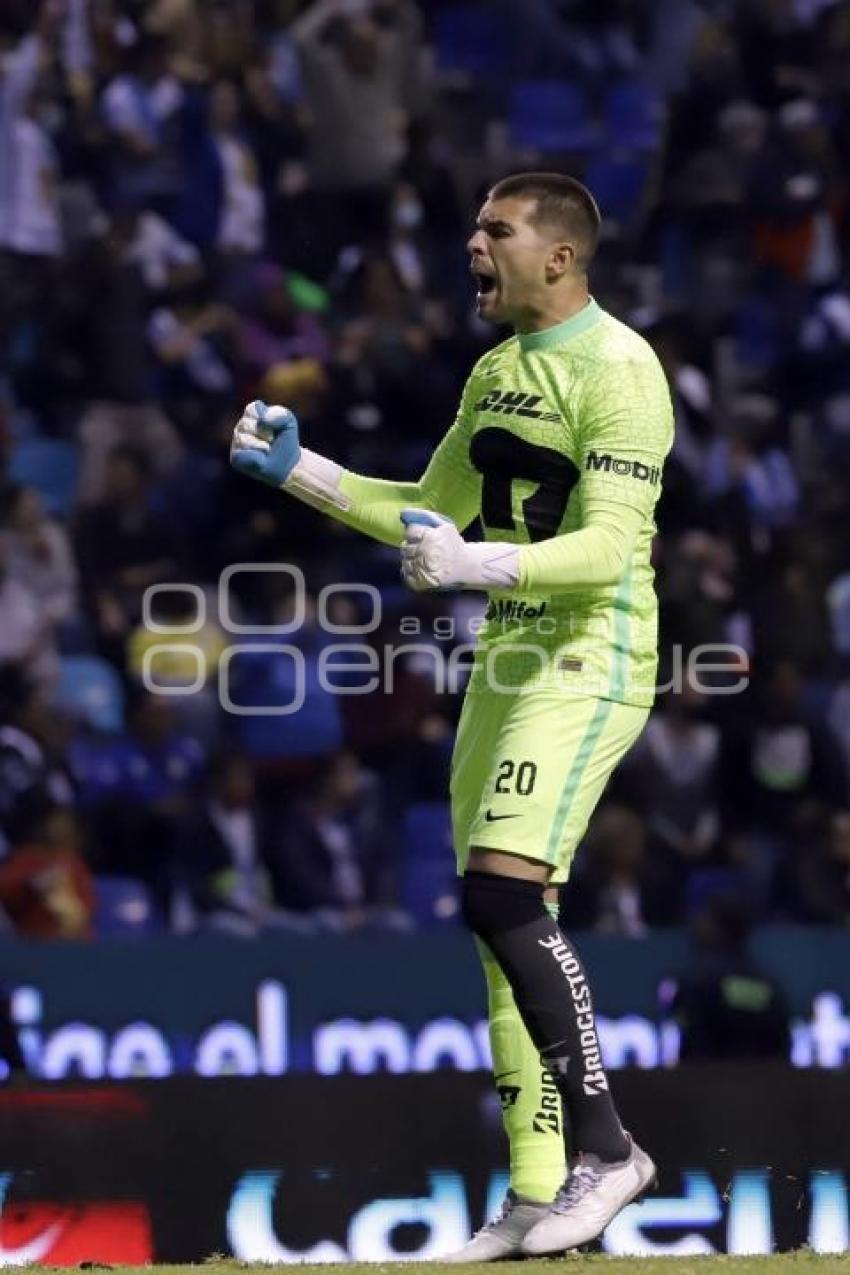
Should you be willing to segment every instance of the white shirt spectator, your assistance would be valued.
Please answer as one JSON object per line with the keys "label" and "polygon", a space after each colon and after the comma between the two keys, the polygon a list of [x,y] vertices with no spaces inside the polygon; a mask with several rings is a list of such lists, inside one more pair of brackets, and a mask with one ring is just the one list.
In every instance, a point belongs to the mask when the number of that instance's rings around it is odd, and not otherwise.
{"label": "white shirt spectator", "polygon": [[183,91],[177,80],[170,76],[164,76],[152,84],[147,84],[134,76],[119,76],[106,87],[102,99],[103,117],[108,128],[115,133],[131,133],[143,136],[153,149],[158,144],[160,127],[182,106]]}
{"label": "white shirt spectator", "polygon": [[4,244],[11,203],[11,158],[13,146],[12,136],[14,124],[19,118],[37,77],[41,59],[41,43],[37,36],[27,36],[12,50],[0,56],[0,241]]}
{"label": "white shirt spectator", "polygon": [[200,258],[196,247],[178,234],[169,223],[155,213],[147,210],[139,217],[136,234],[126,253],[126,260],[138,268],[147,287],[152,291],[159,291],[168,284],[171,268],[197,264]]}
{"label": "white shirt spectator", "polygon": [[12,251],[42,256],[57,256],[62,252],[63,241],[59,200],[60,167],[55,149],[48,135],[35,120],[22,116],[12,124],[7,211],[1,241]]}
{"label": "white shirt spectator", "polygon": [[20,582],[35,596],[48,618],[55,622],[71,621],[79,618],[78,574],[68,535],[64,527],[46,517],[40,532],[40,545],[34,545],[32,539],[17,531],[10,530],[3,533],[7,551],[9,577]]}
{"label": "white shirt spectator", "polygon": [[148,328],[149,338],[154,349],[165,361],[169,361],[167,353],[176,343],[185,346],[182,361],[186,374],[199,388],[208,393],[224,393],[232,388],[233,380],[229,369],[210,343],[202,336],[194,332],[170,309],[158,308],[151,315]]}
{"label": "white shirt spectator", "polygon": [[62,33],[62,60],[68,72],[74,75],[87,75],[92,72],[95,60],[90,28],[89,0],[66,0],[65,18]]}
{"label": "white shirt spectator", "polygon": [[22,661],[29,658],[37,644],[44,627],[44,613],[35,595],[28,587],[7,574],[0,584],[0,663]]}
{"label": "white shirt spectator", "polygon": [[260,253],[264,244],[265,214],[263,195],[258,181],[256,162],[247,147],[232,136],[220,134],[215,137],[222,168],[223,195],[222,212],[218,234],[218,248],[227,252]]}
{"label": "white shirt spectator", "polygon": [[826,592],[826,599],[829,610],[832,633],[832,644],[837,653],[844,657],[850,656],[850,573],[843,573],[833,580]]}
{"label": "white shirt spectator", "polygon": [[36,594],[20,581],[5,573],[0,581],[0,664],[9,662],[21,664],[30,676],[46,687],[51,686],[58,674],[58,657],[48,617]]}

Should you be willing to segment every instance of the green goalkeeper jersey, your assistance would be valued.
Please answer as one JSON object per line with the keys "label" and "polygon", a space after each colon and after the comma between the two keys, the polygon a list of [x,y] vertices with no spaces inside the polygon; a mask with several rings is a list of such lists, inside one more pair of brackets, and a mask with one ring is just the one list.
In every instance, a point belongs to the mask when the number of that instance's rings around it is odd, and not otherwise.
{"label": "green goalkeeper jersey", "polygon": [[[482,356],[465,386],[457,418],[418,483],[392,483],[345,473],[340,489],[352,505],[343,520],[391,544],[401,543],[400,510],[408,506],[426,507],[447,515],[463,530],[479,515],[487,539],[520,545],[520,583],[513,590],[491,591],[475,654],[469,692],[555,686],[569,692],[644,706],[653,703],[657,663],[657,607],[651,559],[655,506],[661,489],[662,467],[673,438],[673,417],[667,382],[654,352],[643,338],[590,301],[574,318],[541,332],[515,335]],[[627,557],[609,565],[611,544],[627,544]]]}

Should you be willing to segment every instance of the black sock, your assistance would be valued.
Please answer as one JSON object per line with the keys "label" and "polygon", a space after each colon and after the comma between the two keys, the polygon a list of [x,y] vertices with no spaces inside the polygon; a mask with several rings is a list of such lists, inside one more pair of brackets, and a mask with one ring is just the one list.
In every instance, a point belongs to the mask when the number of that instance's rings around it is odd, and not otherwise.
{"label": "black sock", "polygon": [[468,872],[464,879],[464,915],[472,931],[487,944],[511,985],[518,1011],[561,1093],[571,1134],[571,1151],[593,1153],[611,1163],[627,1158],[630,1148],[614,1106],[602,1064],[589,987],[585,971],[572,945],[545,910],[542,885],[486,873]]}

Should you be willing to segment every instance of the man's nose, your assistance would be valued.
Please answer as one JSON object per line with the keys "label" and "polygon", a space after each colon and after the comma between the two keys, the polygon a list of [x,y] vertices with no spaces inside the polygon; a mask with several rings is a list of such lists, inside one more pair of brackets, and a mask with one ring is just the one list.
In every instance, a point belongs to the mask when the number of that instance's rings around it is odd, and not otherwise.
{"label": "man's nose", "polygon": [[472,255],[484,252],[484,237],[483,233],[480,229],[476,229],[471,236],[467,244],[467,251]]}

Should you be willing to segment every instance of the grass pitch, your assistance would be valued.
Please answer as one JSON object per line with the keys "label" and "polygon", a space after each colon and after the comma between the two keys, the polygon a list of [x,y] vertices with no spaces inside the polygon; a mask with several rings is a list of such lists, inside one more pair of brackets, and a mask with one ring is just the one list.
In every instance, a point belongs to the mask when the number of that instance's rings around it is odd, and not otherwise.
{"label": "grass pitch", "polygon": [[[466,1275],[529,1275],[533,1268],[566,1268],[565,1275],[850,1275],[850,1253],[835,1255],[819,1255],[806,1250],[791,1253],[752,1257],[718,1255],[693,1257],[617,1258],[601,1255],[566,1255],[562,1257],[498,1263],[495,1271],[491,1264],[470,1264],[461,1268]],[[458,1268],[435,1263],[406,1263],[366,1263],[300,1264],[276,1267],[282,1273],[292,1268],[300,1275],[456,1275]],[[269,1275],[270,1265],[242,1263],[213,1258],[201,1265],[158,1265],[153,1267],[109,1266],[86,1262],[84,1269],[110,1272],[114,1275]],[[5,1272],[25,1271],[30,1275],[38,1270],[67,1268],[5,1267]]]}

